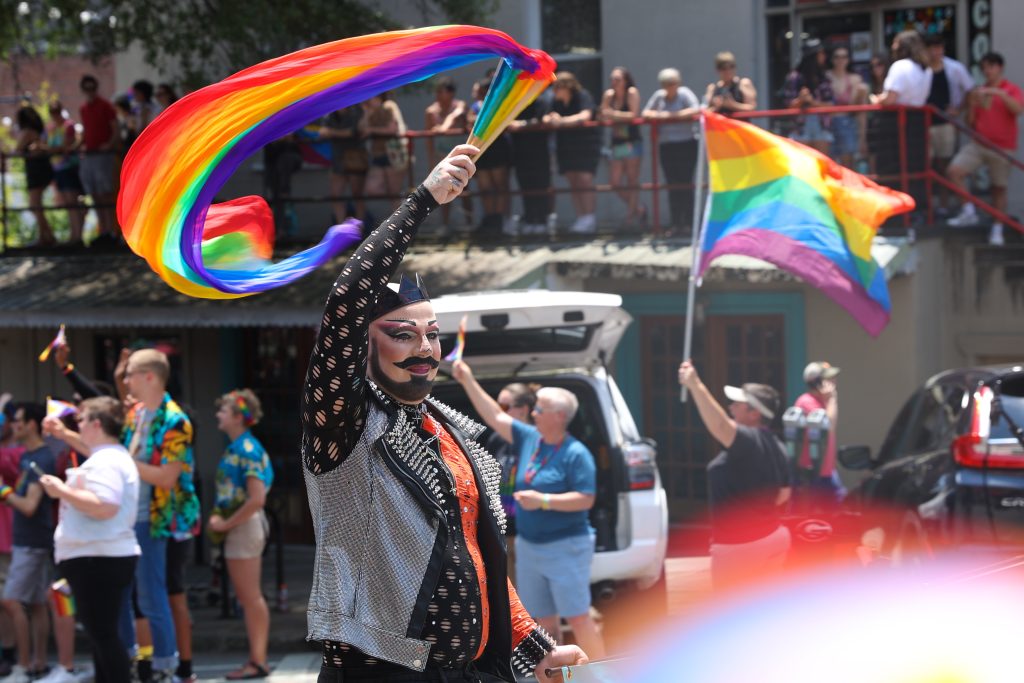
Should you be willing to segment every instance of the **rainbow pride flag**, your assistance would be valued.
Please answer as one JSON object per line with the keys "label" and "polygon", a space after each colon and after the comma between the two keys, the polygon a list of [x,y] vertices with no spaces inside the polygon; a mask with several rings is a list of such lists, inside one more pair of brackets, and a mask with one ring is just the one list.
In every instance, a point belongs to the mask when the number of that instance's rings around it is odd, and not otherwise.
{"label": "rainbow pride flag", "polygon": [[444,358],[445,361],[453,362],[462,360],[465,347],[465,335],[468,316],[464,315],[461,320],[459,325],[454,348]]}
{"label": "rainbow pride flag", "polygon": [[47,397],[46,408],[47,417],[55,417],[60,418],[77,413],[78,411],[76,406],[67,402],[54,399]]}
{"label": "rainbow pride flag", "polygon": [[891,307],[884,271],[871,257],[871,245],[880,225],[890,217],[914,209],[914,200],[907,195],[882,186],[842,166],[809,147],[775,135],[756,126],[707,111],[703,115],[710,179],[710,197],[701,244],[699,275],[704,273],[716,257],[728,254],[747,255],[770,263],[811,284],[848,311],[869,334],[876,337],[889,322]]}
{"label": "rainbow pride flag", "polygon": [[73,617],[76,613],[76,603],[69,584],[66,579],[62,578],[52,584],[50,588],[50,597],[57,616],[65,617],[69,616]]}

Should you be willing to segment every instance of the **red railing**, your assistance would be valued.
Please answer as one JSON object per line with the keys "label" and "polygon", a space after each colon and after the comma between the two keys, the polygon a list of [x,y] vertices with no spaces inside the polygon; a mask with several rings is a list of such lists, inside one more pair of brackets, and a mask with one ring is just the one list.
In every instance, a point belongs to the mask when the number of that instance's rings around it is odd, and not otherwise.
{"label": "red railing", "polygon": [[[965,202],[972,203],[989,216],[1024,234],[1024,225],[980,198],[961,189],[930,167],[927,128],[937,119],[953,124],[964,138],[986,147],[1007,160],[1014,168],[1024,170],[1024,163],[990,143],[959,121],[932,107],[913,108],[897,106],[851,105],[801,109],[782,109],[739,112],[735,116],[775,130],[795,127],[797,116],[842,114],[869,117],[896,117],[896,140],[869,140],[869,146],[898,145],[899,164],[895,173],[868,173],[879,182],[910,192],[917,183],[924,187],[917,210],[925,212],[927,226],[933,226],[935,214],[934,185],[942,187]],[[650,197],[651,231],[654,236],[661,236],[664,230],[662,195],[672,190],[694,191],[692,183],[672,184],[662,181],[659,142],[659,127],[681,122],[638,118],[629,123],[647,131],[644,150],[648,157],[647,178],[635,184],[613,187],[606,182],[596,182],[593,190],[602,196],[617,190],[638,191]],[[427,155],[418,156],[416,148],[428,139],[442,138],[455,144],[465,139],[465,133],[436,133],[428,131],[410,131],[404,136],[409,140],[410,152],[418,161],[409,164],[407,182],[411,188],[428,169],[423,165]],[[2,248],[7,255],[20,252],[10,248],[9,216],[16,212],[27,211],[29,206],[8,206],[6,190],[0,193],[0,221],[2,225]],[[343,202],[360,199],[351,195],[316,195],[288,196],[287,201],[297,204]],[[637,237],[636,230],[609,229],[616,221],[600,220],[602,234]],[[912,158],[907,136],[915,134],[923,136],[923,158]],[[8,160],[20,156],[0,152],[0,187],[7,188]],[[557,181],[551,188],[533,191],[557,197],[575,192]],[[908,130],[908,116],[917,111],[918,121],[923,117],[923,130]],[[530,125],[521,132],[558,131],[565,127]],[[587,122],[581,127],[602,128],[622,124],[622,122]],[[368,202],[399,199],[400,195],[363,197]],[[318,240],[320,233],[299,236],[296,242]],[[46,205],[44,209],[93,208],[80,203],[74,207]],[[531,193],[511,189],[507,191],[511,198]],[[910,215],[904,215],[902,222],[907,228],[911,225]],[[479,197],[486,193],[476,190],[469,195]],[[558,239],[553,234],[538,239]],[[511,136],[521,131],[510,131]],[[602,176],[600,169],[595,179]]]}

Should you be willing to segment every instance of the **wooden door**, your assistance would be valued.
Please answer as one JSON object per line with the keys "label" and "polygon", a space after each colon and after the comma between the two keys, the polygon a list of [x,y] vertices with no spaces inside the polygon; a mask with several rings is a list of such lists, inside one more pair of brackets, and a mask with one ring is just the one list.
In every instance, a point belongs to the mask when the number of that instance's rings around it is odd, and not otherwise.
{"label": "wooden door", "polygon": [[314,330],[305,328],[245,328],[242,342],[244,385],[253,390],[261,400],[264,416],[253,432],[269,452],[274,467],[275,479],[267,505],[280,521],[284,540],[288,543],[313,543],[314,539],[304,482],[300,451],[301,430],[300,417],[300,398],[309,358],[314,341]]}
{"label": "wooden door", "polygon": [[[684,316],[645,316],[640,319],[644,407],[644,433],[657,441],[659,468],[669,501],[672,522],[703,523],[707,520],[706,464],[721,449],[704,428],[693,402],[681,403],[677,374],[683,348]],[[770,384],[780,390],[784,387],[785,361],[784,317],[780,315],[750,316],[712,316],[694,332],[692,357],[704,383],[711,389],[716,398],[724,404],[723,385],[759,382]]]}

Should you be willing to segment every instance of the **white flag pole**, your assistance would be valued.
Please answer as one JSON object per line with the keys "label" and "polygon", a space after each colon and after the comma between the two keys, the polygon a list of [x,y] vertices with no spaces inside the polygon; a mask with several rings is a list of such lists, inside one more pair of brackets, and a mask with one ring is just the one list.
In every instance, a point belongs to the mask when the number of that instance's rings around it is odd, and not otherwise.
{"label": "white flag pole", "polygon": [[[690,359],[692,350],[692,341],[694,321],[695,297],[700,266],[700,254],[703,241],[704,229],[704,218],[702,214],[703,203],[701,197],[703,190],[706,161],[704,114],[700,114],[700,135],[698,141],[698,146],[694,187],[693,228],[691,246],[692,255],[688,281],[688,288],[684,334],[684,340],[683,361]],[[685,386],[681,388],[680,401],[685,404],[688,399],[688,392]]]}

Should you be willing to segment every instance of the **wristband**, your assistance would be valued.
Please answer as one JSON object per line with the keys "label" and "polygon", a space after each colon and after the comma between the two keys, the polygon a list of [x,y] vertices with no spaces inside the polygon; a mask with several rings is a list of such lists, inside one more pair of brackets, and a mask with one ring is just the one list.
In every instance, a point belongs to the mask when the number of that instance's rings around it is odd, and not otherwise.
{"label": "wristband", "polygon": [[9,496],[13,494],[13,488],[7,485],[3,485],[0,489],[0,502],[5,502]]}
{"label": "wristband", "polygon": [[541,510],[550,510],[550,494],[545,493],[542,497],[541,506]]}
{"label": "wristband", "polygon": [[63,375],[67,375],[73,371],[75,366],[73,365],[74,364],[69,362],[62,370]]}

